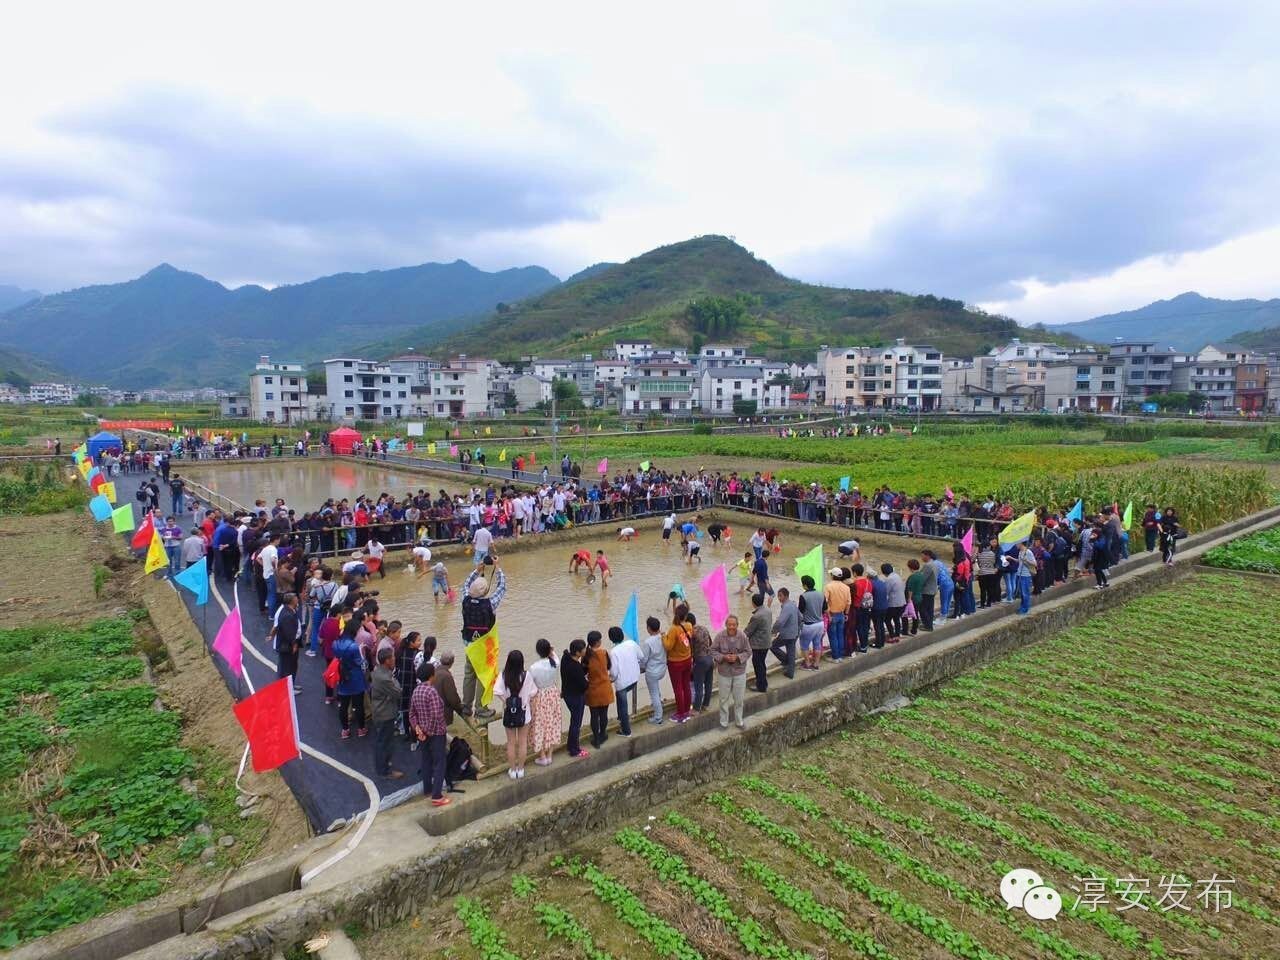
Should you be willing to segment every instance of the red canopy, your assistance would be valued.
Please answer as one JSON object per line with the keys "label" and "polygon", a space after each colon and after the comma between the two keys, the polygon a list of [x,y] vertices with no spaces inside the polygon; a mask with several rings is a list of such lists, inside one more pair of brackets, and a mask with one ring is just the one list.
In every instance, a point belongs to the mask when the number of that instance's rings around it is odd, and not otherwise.
{"label": "red canopy", "polygon": [[354,445],[362,440],[362,435],[356,430],[345,427],[340,427],[329,434],[330,449],[333,454],[348,455],[352,453]]}

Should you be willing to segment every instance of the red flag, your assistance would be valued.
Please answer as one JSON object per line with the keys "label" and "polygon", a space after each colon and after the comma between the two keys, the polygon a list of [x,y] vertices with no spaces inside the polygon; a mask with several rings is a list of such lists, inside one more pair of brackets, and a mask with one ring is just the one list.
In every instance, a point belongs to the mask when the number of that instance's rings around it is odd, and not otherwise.
{"label": "red flag", "polygon": [[235,704],[233,710],[248,739],[252,757],[252,764],[254,772],[266,772],[300,756],[299,733],[291,677],[285,676]]}
{"label": "red flag", "polygon": [[152,513],[148,512],[134,534],[131,540],[131,546],[138,549],[147,548],[150,544],[154,535],[154,526]]}
{"label": "red flag", "polygon": [[94,474],[90,482],[91,489],[94,493],[98,492],[99,488],[107,482],[101,472]]}
{"label": "red flag", "polygon": [[536,460],[536,455],[532,450],[529,456],[529,461],[528,461],[530,465],[536,465],[537,461]]}

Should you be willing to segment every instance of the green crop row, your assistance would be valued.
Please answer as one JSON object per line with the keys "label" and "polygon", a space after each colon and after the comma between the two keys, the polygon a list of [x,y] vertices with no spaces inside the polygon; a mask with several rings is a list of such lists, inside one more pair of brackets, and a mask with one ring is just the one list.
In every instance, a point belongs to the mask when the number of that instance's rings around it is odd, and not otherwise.
{"label": "green crop row", "polygon": [[839,911],[817,901],[810,892],[797,887],[787,879],[759,860],[739,856],[729,849],[714,832],[700,826],[690,819],[673,811],[666,814],[665,822],[703,843],[711,853],[724,862],[736,864],[745,876],[759,885],[780,903],[790,909],[800,918],[816,926],[841,943],[852,948],[868,960],[893,960],[893,955],[870,935],[850,928],[844,922]]}
{"label": "green crop row", "polygon": [[589,883],[596,898],[613,909],[617,918],[638,933],[659,955],[677,960],[703,960],[702,954],[691,945],[680,931],[648,911],[641,899],[623,883],[590,862],[582,863],[570,861],[564,865],[570,875],[584,879]]}
{"label": "green crop row", "polygon": [[1204,554],[1203,561],[1207,564],[1225,568],[1274,574],[1280,574],[1280,527],[1274,527],[1211,549]]}
{"label": "green crop row", "polygon": [[759,776],[746,776],[738,781],[745,789],[791,807],[805,816],[822,822],[843,839],[878,856],[882,861],[907,871],[923,882],[939,889],[949,897],[972,908],[987,919],[1008,927],[1030,943],[1063,960],[1086,958],[1097,960],[1097,955],[1078,949],[1062,937],[1043,931],[1032,923],[1021,920],[990,895],[976,890],[935,869],[884,838],[875,836],[827,812],[820,804],[803,794],[783,790]]}
{"label": "green crop row", "polygon": [[1004,960],[1002,955],[986,949],[967,933],[954,927],[949,921],[930,912],[892,889],[875,883],[867,874],[851,864],[830,855],[802,838],[793,830],[776,823],[758,810],[738,807],[728,795],[712,794],[705,799],[723,813],[734,817],[792,850],[839,882],[844,887],[865,897],[892,920],[916,930],[963,960]]}

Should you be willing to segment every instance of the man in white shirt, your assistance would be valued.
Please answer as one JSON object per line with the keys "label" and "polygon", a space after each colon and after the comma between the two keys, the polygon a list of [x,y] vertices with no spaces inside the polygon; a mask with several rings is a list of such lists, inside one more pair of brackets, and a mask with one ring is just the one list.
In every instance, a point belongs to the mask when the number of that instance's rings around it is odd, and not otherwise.
{"label": "man in white shirt", "polygon": [[861,562],[860,547],[859,541],[855,539],[851,539],[843,542],[838,545],[838,551],[841,556],[845,558],[850,558],[853,563]]}
{"label": "man in white shirt", "polygon": [[677,521],[677,516],[674,511],[663,520],[662,535],[662,540],[664,544],[669,543],[672,531]]}
{"label": "man in white shirt", "polygon": [[261,548],[258,553],[258,559],[261,570],[261,574],[266,584],[267,604],[267,613],[273,616],[277,608],[277,592],[275,580],[275,574],[278,562],[278,546],[280,538],[278,534],[270,537],[266,545]]}
{"label": "man in white shirt", "polygon": [[386,547],[377,540],[376,536],[371,536],[365,547],[365,551],[369,558],[377,561],[378,572],[381,578],[386,578],[385,567],[383,562],[386,550]]}
{"label": "man in white shirt", "polygon": [[616,702],[619,720],[619,733],[626,738],[632,735],[629,715],[630,699],[640,678],[640,668],[639,663],[640,649],[635,641],[627,638],[620,627],[615,626],[609,628],[608,634],[613,645],[610,655],[610,676],[616,692]]}
{"label": "man in white shirt", "polygon": [[474,564],[477,566],[481,565],[492,549],[493,536],[487,527],[480,527],[475,530],[473,538],[474,556]]}

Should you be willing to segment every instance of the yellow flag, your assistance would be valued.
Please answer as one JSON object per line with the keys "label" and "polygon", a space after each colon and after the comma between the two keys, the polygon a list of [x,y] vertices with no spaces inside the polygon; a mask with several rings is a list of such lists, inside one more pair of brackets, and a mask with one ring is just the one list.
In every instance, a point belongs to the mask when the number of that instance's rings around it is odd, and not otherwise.
{"label": "yellow flag", "polygon": [[492,435],[491,434],[491,428],[490,426],[486,426],[484,432],[486,436]]}
{"label": "yellow flag", "polygon": [[427,445],[427,451],[428,455],[435,455],[436,451],[436,442],[429,442]]}
{"label": "yellow flag", "polygon": [[499,458],[499,462],[505,462],[507,458],[507,452],[505,447],[500,452]]}
{"label": "yellow flag", "polygon": [[107,498],[108,502],[113,505],[117,503],[117,496],[114,482],[106,482],[100,487],[98,492]]}
{"label": "yellow flag", "polygon": [[83,478],[87,479],[89,473],[92,468],[92,465],[88,459],[84,459],[79,462],[78,467]]}
{"label": "yellow flag", "polygon": [[597,432],[601,432],[602,430],[602,423],[597,425],[596,433]]}
{"label": "yellow flag", "polygon": [[487,633],[471,641],[465,648],[467,657],[482,687],[482,704],[488,706],[492,699],[494,687],[499,673],[499,637],[496,623]]}
{"label": "yellow flag", "polygon": [[1036,521],[1036,514],[1034,509],[1012,520],[998,535],[998,543],[1003,544],[1012,544],[1027,539],[1031,534]]}
{"label": "yellow flag", "polygon": [[153,530],[153,536],[147,552],[144,568],[144,574],[148,574],[168,566],[168,558],[158,531]]}

